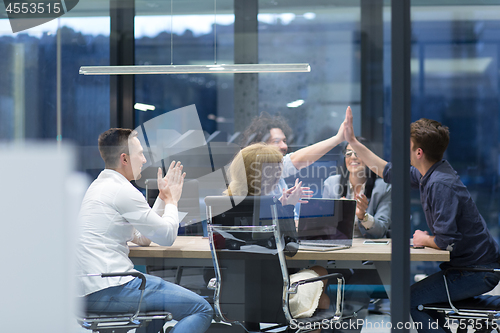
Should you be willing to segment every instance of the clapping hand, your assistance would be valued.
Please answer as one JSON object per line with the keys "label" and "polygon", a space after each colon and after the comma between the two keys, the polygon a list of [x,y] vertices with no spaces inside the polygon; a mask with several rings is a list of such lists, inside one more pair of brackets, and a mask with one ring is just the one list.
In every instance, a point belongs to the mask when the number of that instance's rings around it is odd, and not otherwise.
{"label": "clapping hand", "polygon": [[176,205],[180,199],[182,192],[183,185],[186,174],[182,172],[183,166],[179,161],[176,165],[174,160],[172,161],[165,177],[162,177],[162,171],[160,167],[158,170],[158,177],[157,179],[159,192],[159,196],[166,204],[170,203]]}
{"label": "clapping hand", "polygon": [[355,200],[356,198],[357,203],[356,208],[356,216],[357,216],[359,220],[362,220],[363,219],[366,212],[366,210],[368,207],[369,202],[367,197],[366,196],[366,195],[361,193],[361,194],[356,195]]}
{"label": "clapping hand", "polygon": [[283,194],[280,200],[283,206],[288,205],[294,205],[299,202],[302,203],[308,203],[307,199],[312,198],[312,192],[309,187],[302,187],[302,182],[297,178],[293,187],[287,190],[283,189]]}

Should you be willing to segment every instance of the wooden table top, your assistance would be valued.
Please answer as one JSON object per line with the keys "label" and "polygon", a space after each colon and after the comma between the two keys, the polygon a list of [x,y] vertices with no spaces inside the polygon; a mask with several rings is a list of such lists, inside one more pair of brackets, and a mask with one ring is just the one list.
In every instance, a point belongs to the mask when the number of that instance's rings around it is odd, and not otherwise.
{"label": "wooden table top", "polygon": [[[148,247],[141,247],[130,243],[130,250],[129,257],[146,258],[180,258],[203,259],[211,259],[208,238],[199,236],[179,236],[171,247],[157,245],[153,243]],[[387,261],[391,261],[391,244],[363,244],[365,239],[354,239],[352,248],[342,250],[318,252],[314,251],[299,251],[291,260],[358,260]],[[411,261],[449,261],[450,257],[448,251],[433,249],[427,247],[423,249],[410,249],[410,255]]]}

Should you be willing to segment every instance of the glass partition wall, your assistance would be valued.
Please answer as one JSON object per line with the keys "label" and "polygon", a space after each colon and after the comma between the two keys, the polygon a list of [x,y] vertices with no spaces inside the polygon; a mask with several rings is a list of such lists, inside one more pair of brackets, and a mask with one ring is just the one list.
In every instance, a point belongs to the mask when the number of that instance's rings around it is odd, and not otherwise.
{"label": "glass partition wall", "polygon": [[3,74],[0,79],[0,140],[10,141],[43,140],[75,143],[79,148],[80,156],[79,168],[94,176],[104,166],[96,149],[97,135],[109,127],[109,77],[84,77],[78,74],[79,67],[83,64],[96,65],[109,65],[109,5],[94,6],[99,2],[92,0],[92,4],[83,2],[63,16],[42,25],[17,33],[13,34],[3,6],[0,10],[0,50],[2,61]]}
{"label": "glass partition wall", "polygon": [[[498,211],[498,193],[499,157],[498,153],[499,141],[499,72],[500,22],[498,18],[500,7],[490,2],[490,5],[476,6],[472,3],[463,4],[459,2],[453,5],[420,6],[420,1],[412,1],[412,57],[411,61],[412,83],[412,121],[424,117],[438,120],[449,127],[451,138],[445,157],[452,164],[471,193],[490,229],[498,239],[499,216]],[[421,213],[414,213],[413,225],[420,228],[426,223]]]}
{"label": "glass partition wall", "polygon": [[[345,109],[350,104],[354,113],[356,134],[367,138],[379,156],[391,160],[391,3],[383,0],[287,1],[238,1],[220,0],[212,2],[199,0],[183,1],[135,0],[135,18],[124,23],[134,33],[132,51],[136,65],[266,63],[310,63],[311,73],[135,75],[133,82],[133,102],[154,106],[154,110],[118,110],[119,114],[131,113],[134,128],[158,116],[179,108],[195,104],[205,140],[214,135],[218,141],[235,143],[253,118],[263,111],[285,116],[292,130],[288,143],[291,152],[334,135],[343,120]],[[414,1],[411,5],[411,121],[424,117],[438,120],[450,128],[451,140],[445,156],[460,175],[497,240],[499,236],[500,114],[499,62],[500,58],[500,6],[494,1]],[[3,71],[0,80],[0,139],[4,141],[47,140],[75,143],[81,151],[80,169],[94,178],[103,166],[96,145],[97,135],[111,126],[124,126],[110,110],[116,93],[108,76],[85,76],[77,74],[79,67],[85,65],[109,65],[115,61],[110,45],[110,1],[81,1],[71,12],[49,23],[15,34],[11,33],[4,9],[0,10],[0,50]],[[417,192],[411,192],[411,231],[428,229]],[[433,273],[437,268],[436,263],[412,262],[412,275]],[[335,165],[343,162],[338,148],[319,161]],[[314,193],[321,197],[321,180]]]}
{"label": "glass partition wall", "polygon": [[[471,2],[440,2],[430,5],[424,1],[412,1],[411,13],[412,21],[411,91],[412,101],[412,121],[424,117],[438,120],[450,128],[450,143],[444,157],[448,160],[458,173],[471,194],[494,237],[499,240],[498,190],[499,160],[498,150],[499,144],[499,69],[498,65],[500,40],[499,35],[500,23],[498,19],[500,7],[492,2],[485,2],[481,7]],[[421,207],[418,191],[413,191],[411,203],[412,230],[429,230]],[[438,269],[436,263],[412,263],[412,273],[428,274]]]}
{"label": "glass partition wall", "polygon": [[[361,132],[361,39],[367,44],[371,30],[361,33],[361,9],[359,1],[327,3],[320,2],[288,4],[269,1],[226,1],[213,2],[192,1],[189,6],[176,2],[136,1],[135,36],[135,63],[139,65],[148,64],[170,64],[174,65],[256,63],[268,64],[291,63],[310,63],[311,73],[210,74],[144,75],[135,77],[135,102],[151,105],[155,110],[135,110],[136,126],[166,112],[194,103],[198,112],[200,123],[207,139],[214,134],[215,140],[239,144],[243,133],[254,117],[264,111],[272,115],[280,114],[287,119],[292,131],[287,139],[290,152],[335,135],[344,117],[346,106],[350,105],[356,114],[355,123],[357,132]],[[336,172],[341,159],[339,146],[321,160],[323,179]],[[377,53],[383,55],[383,33],[388,27],[383,26],[383,4],[378,0],[377,36],[379,43]],[[371,67],[376,67],[377,91],[383,91],[383,58],[379,57]],[[310,184],[316,197],[321,197],[323,184],[320,178],[314,175],[315,182]],[[377,128],[377,133],[383,133],[383,117],[379,117],[376,124],[369,128]],[[371,139],[376,147],[383,147],[383,134]],[[301,171],[302,179],[316,169]],[[205,194],[217,195],[221,192],[211,192],[209,188]],[[380,112],[385,112],[382,102]],[[287,182],[294,183],[292,176]],[[204,215],[203,201],[201,211]]]}

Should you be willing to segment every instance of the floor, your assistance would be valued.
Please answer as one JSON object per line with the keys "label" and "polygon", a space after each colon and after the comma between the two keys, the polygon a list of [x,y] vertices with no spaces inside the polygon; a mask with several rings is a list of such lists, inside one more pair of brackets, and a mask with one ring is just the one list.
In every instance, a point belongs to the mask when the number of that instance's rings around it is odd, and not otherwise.
{"label": "floor", "polygon": [[[384,299],[379,301],[377,305],[370,305],[368,314],[363,323],[363,327],[360,333],[390,333],[391,329],[389,323],[391,322],[390,311],[390,303],[388,299]],[[206,284],[202,269],[198,268],[189,268],[184,270],[181,281],[181,285],[202,295],[209,296],[213,294],[213,292],[205,288]],[[170,270],[166,270],[153,272],[151,273],[162,277],[167,281],[174,282],[176,272],[175,268]],[[500,285],[489,293],[493,295],[500,295]],[[89,331],[78,326],[75,330],[75,332],[82,333],[88,333]],[[175,320],[166,324],[166,327],[175,325]],[[341,330],[344,332],[349,332],[349,330]],[[323,330],[326,333],[330,330]]]}

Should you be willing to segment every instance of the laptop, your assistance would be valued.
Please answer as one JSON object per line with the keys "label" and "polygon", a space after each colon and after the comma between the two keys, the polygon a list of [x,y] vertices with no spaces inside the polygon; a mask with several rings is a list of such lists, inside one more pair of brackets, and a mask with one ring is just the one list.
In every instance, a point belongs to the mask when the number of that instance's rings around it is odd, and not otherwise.
{"label": "laptop", "polygon": [[311,198],[307,204],[301,204],[299,217],[298,230],[299,249],[321,251],[329,251],[350,248],[353,240],[356,204],[356,200],[336,199],[327,199]]}

